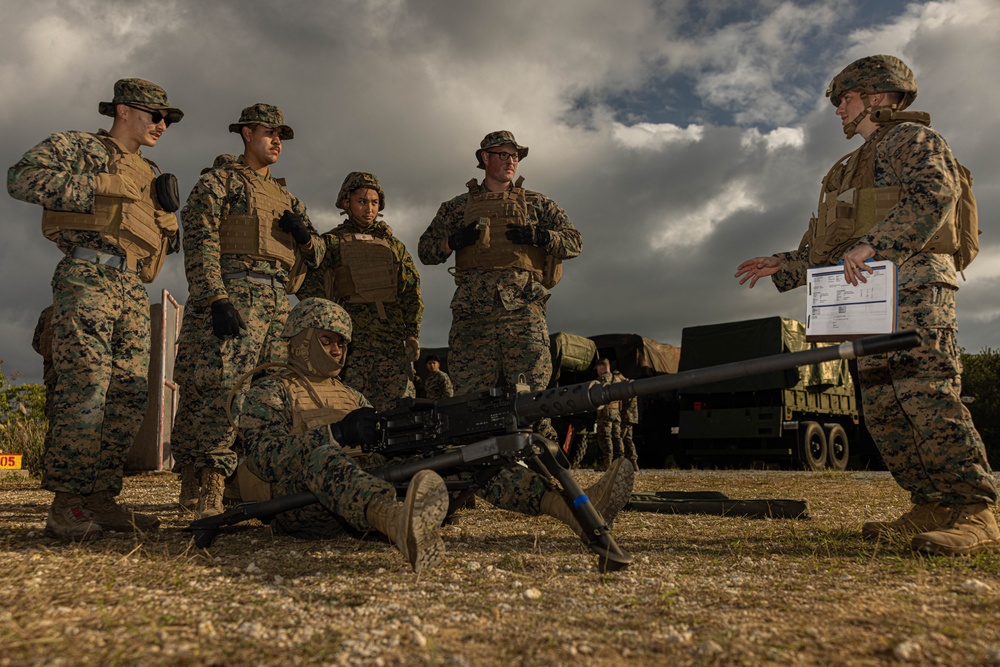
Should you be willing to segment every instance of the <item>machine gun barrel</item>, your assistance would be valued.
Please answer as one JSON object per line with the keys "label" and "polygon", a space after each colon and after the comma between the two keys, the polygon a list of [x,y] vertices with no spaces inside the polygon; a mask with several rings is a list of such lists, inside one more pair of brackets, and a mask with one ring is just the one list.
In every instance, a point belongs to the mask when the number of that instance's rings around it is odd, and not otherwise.
{"label": "machine gun barrel", "polygon": [[757,375],[840,359],[850,360],[860,357],[916,347],[922,343],[917,330],[907,330],[885,335],[871,336],[835,345],[712,366],[678,373],[609,384],[603,384],[596,381],[518,394],[514,408],[520,424],[529,424],[542,418],[564,416],[595,411],[599,406],[637,396],[642,396]]}

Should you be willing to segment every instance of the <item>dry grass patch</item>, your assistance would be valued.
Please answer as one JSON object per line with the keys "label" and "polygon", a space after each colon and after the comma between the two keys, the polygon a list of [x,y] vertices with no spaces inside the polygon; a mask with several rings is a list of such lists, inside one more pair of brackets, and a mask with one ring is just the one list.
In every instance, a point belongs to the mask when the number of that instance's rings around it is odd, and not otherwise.
{"label": "dry grass patch", "polygon": [[[0,480],[0,646],[0,665],[600,665],[775,665],[1000,664],[1000,553],[959,559],[913,556],[905,543],[864,543],[857,532],[862,520],[893,517],[906,508],[906,497],[885,473],[842,473],[643,471],[637,476],[636,491],[717,490],[738,498],[808,499],[813,517],[806,521],[623,512],[615,523],[616,538],[637,560],[629,570],[608,575],[595,571],[596,558],[553,518],[532,519],[480,505],[461,524],[443,529],[448,552],[441,567],[416,578],[391,546],[377,539],[310,542],[274,536],[261,525],[223,534],[208,551],[193,548],[184,517],[173,505],[180,487],[172,474],[145,475],[126,479],[125,502],[160,515],[165,525],[150,536],[114,535],[83,545],[67,545],[43,536],[44,516],[52,495],[38,490],[37,480]],[[580,472],[584,485],[596,479],[596,473]]]}

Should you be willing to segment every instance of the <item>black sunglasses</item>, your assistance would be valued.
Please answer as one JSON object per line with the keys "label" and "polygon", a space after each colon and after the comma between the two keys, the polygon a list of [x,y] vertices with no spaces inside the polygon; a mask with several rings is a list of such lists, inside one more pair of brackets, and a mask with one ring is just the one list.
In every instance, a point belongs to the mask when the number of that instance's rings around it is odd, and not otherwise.
{"label": "black sunglasses", "polygon": [[158,124],[161,120],[165,122],[166,127],[169,127],[173,122],[171,118],[160,111],[156,110],[153,110],[131,104],[124,103],[125,106],[149,113],[153,124]]}

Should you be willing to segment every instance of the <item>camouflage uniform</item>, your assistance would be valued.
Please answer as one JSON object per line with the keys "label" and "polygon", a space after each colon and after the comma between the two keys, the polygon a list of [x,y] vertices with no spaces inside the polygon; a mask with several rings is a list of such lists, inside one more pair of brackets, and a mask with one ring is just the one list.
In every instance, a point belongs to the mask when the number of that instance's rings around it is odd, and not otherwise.
{"label": "camouflage uniform", "polygon": [[[278,338],[291,307],[285,289],[290,273],[277,262],[238,254],[222,254],[219,229],[224,216],[244,216],[252,213],[248,179],[259,179],[284,191],[283,180],[276,179],[268,172],[264,177],[249,169],[244,156],[221,155],[205,170],[191,192],[182,213],[185,268],[189,289],[178,345],[174,376],[180,388],[180,402],[171,442],[176,472],[191,464],[196,469],[217,469],[227,476],[235,471],[238,456],[232,449],[236,434],[225,413],[225,401],[236,379],[262,362],[283,360],[285,351]],[[212,303],[227,297],[247,325],[242,336],[219,339],[213,332]],[[325,248],[308,219],[305,205],[291,195],[290,211],[302,217],[312,236],[311,251],[296,250],[294,271],[301,263],[315,267],[322,260]],[[246,123],[286,129],[280,110],[270,105],[257,104],[242,111],[240,122],[229,126],[233,133]],[[233,404],[233,417],[238,422],[243,397],[239,394]]]}
{"label": "camouflage uniform", "polygon": [[[104,194],[99,190],[101,179],[116,175],[116,159],[138,157],[136,163],[153,177],[159,169],[138,151],[131,153],[105,129],[95,134],[73,130],[52,135],[26,153],[8,172],[8,190],[12,197],[44,207],[46,214],[82,219],[81,214],[92,215],[93,225],[110,218],[105,228],[94,231],[75,229],[73,223],[45,233],[66,255],[58,264],[52,281],[53,299],[51,322],[52,364],[45,378],[55,377],[54,386],[47,388],[47,412],[51,417],[45,440],[43,488],[58,493],[89,497],[106,492],[115,497],[121,491],[124,462],[146,411],[150,337],[149,301],[140,273],[143,262],[135,263],[122,245],[122,236],[130,218],[123,195]],[[145,112],[160,110],[168,125],[184,116],[181,110],[168,106],[165,92],[154,84],[137,78],[116,81],[114,101],[99,103],[100,113],[115,117],[117,105],[142,105]],[[155,219],[164,240],[176,236],[176,217],[154,201]],[[148,198],[151,182],[135,183]],[[101,215],[97,207],[108,206]]]}
{"label": "camouflage uniform", "polygon": [[[620,403],[616,401],[599,407],[597,411],[596,426],[596,431],[602,460],[599,465],[603,466],[613,460],[623,457],[625,453],[622,436],[622,421],[620,409]],[[618,381],[617,377],[610,371],[599,376],[597,380],[604,384],[611,384]]]}
{"label": "camouflage uniform", "polygon": [[45,416],[51,422],[54,417],[51,408],[54,403],[54,397],[56,378],[53,368],[52,357],[52,313],[55,307],[48,305],[40,314],[33,333],[32,344],[32,349],[42,356],[43,364],[43,381],[46,395]]}
{"label": "camouflage uniform", "polygon": [[448,374],[440,370],[426,377],[425,383],[426,397],[432,399],[437,399],[454,396],[452,383]]}
{"label": "camouflage uniform", "polygon": [[[541,390],[547,386],[552,373],[545,305],[551,293],[528,270],[514,268],[503,270],[467,270],[456,275],[456,290],[451,303],[453,321],[449,337],[449,361],[456,394],[471,393],[503,383],[515,383],[522,373],[533,390]],[[564,211],[552,200],[537,192],[526,191],[528,218],[531,223],[549,232],[550,242],[543,250],[560,260],[577,257],[582,248],[582,236],[572,225]],[[464,215],[470,194],[464,193],[442,204],[427,230],[420,237],[417,254],[425,265],[443,264],[452,254],[446,247],[448,237],[465,225]],[[482,148],[514,142],[510,132],[496,132],[484,139]],[[480,183],[473,191],[480,192],[485,188]]]}
{"label": "camouflage uniform", "polygon": [[[638,399],[634,396],[625,400],[623,404],[621,427],[621,435],[624,451],[624,456],[630,459],[630,460],[637,469],[637,453],[633,438],[633,430],[639,421]],[[624,376],[616,372],[616,377],[621,381],[625,381]]]}
{"label": "camouflage uniform", "polygon": [[[922,251],[952,214],[960,195],[959,170],[945,139],[923,123],[902,122],[879,126],[851,158],[859,164],[852,182],[839,183],[839,178],[830,179],[829,187],[845,191],[852,185],[863,186],[864,175],[874,173],[874,187],[901,187],[899,202],[856,241],[874,248],[876,259],[892,261],[898,268],[898,328],[917,328],[926,342],[921,348],[865,357],[858,359],[866,424],[895,480],[910,493],[914,505],[937,503],[960,506],[996,502],[997,494],[983,444],[961,399],[961,359],[956,337],[955,293],[958,287],[952,255]],[[811,229],[798,250],[776,254],[782,266],[771,278],[780,292],[804,285],[809,261]],[[900,61],[882,55],[856,62],[830,84],[833,91],[842,76],[869,61],[904,67]],[[830,96],[837,105],[844,90],[861,89],[863,84],[844,86]],[[827,263],[836,264],[843,253],[832,252]]]}
{"label": "camouflage uniform", "polygon": [[[279,495],[309,491],[315,495],[319,503],[279,514],[274,521],[280,531],[307,539],[333,538],[347,531],[379,531],[387,534],[418,571],[435,563],[444,551],[438,532],[447,507],[447,492],[443,481],[436,474],[425,471],[437,496],[420,498],[409,509],[397,502],[395,486],[364,472],[337,441],[328,425],[343,423],[355,409],[372,407],[359,392],[347,386],[338,378],[351,336],[351,320],[343,308],[325,299],[308,298],[298,302],[280,335],[287,340],[289,362],[282,371],[257,378],[248,392],[240,429],[250,472],[274,484]],[[320,330],[342,335],[341,358],[334,359],[318,340]],[[407,504],[415,491],[427,489],[426,479],[413,478],[407,493]],[[408,510],[404,525],[400,514]]]}
{"label": "camouflage uniform", "polygon": [[[531,389],[540,391],[548,385],[552,370],[545,305],[550,294],[530,270],[512,268],[501,270],[467,270],[456,273],[456,290],[451,303],[453,321],[449,336],[449,364],[455,395],[474,393],[504,383],[515,384],[522,373]],[[531,515],[539,514],[542,495],[552,487],[537,474],[519,466],[503,472],[477,494],[496,506]],[[530,223],[549,233],[549,241],[543,251],[560,260],[577,257],[582,248],[582,238],[565,213],[554,201],[537,192],[526,191],[527,215]],[[443,264],[452,254],[447,245],[448,237],[466,226],[465,213],[471,194],[463,193],[442,204],[427,230],[419,237],[418,256],[425,265]],[[516,146],[521,158],[527,156],[527,148],[518,146],[511,132],[499,131],[487,135],[481,143],[480,150],[507,144]],[[485,186],[481,183],[470,188],[472,194],[485,192]],[[546,424],[541,430],[552,430]]]}
{"label": "camouflage uniform", "polygon": [[[301,434],[292,434],[290,430],[293,421],[292,404],[286,383],[297,376],[287,372],[266,376],[254,382],[247,395],[240,423],[240,433],[247,456],[248,469],[262,479],[275,483],[275,496],[281,496],[303,491],[313,492],[320,501],[320,506],[310,506],[278,515],[278,525],[288,534],[316,539],[337,537],[347,528],[362,531],[371,529],[364,516],[368,501],[377,494],[393,501],[397,495],[392,485],[364,473],[342,447],[331,439],[326,429],[316,428]],[[359,407],[371,406],[360,393],[350,390],[355,394]]]}
{"label": "camouflage uniform", "polygon": [[[379,411],[395,408],[397,399],[416,395],[412,378],[412,357],[403,345],[406,338],[418,341],[423,310],[419,275],[410,254],[388,225],[380,218],[369,224],[348,215],[348,219],[322,237],[326,245],[326,256],[318,268],[309,272],[297,294],[300,298],[323,297],[337,302],[350,314],[355,332],[344,372],[344,382],[364,394]],[[346,235],[365,235],[384,240],[388,245],[396,270],[394,299],[380,304],[347,296],[338,297],[334,292],[334,272],[342,266],[341,242]],[[342,203],[356,189],[369,187],[380,193],[380,210],[384,207],[384,193],[375,175],[353,171],[345,180],[338,197],[338,205],[348,214]]]}

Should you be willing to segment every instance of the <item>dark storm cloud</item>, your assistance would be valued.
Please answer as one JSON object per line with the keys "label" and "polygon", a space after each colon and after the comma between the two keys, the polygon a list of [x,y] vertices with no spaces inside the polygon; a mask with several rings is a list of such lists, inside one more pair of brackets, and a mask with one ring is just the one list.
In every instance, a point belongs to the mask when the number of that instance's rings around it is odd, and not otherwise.
{"label": "dark storm cloud", "polygon": [[[6,4],[0,43],[1,120],[0,161],[7,167],[52,131],[105,127],[95,108],[120,76],[139,76],[156,81],[187,114],[147,155],[178,176],[184,195],[217,154],[241,152],[240,139],[226,130],[243,107],[259,101],[280,105],[296,133],[274,170],[305,203],[319,229],[328,229],[341,219],[333,201],[347,171],[362,169],[377,173],[387,191],[386,219],[412,251],[440,202],[461,192],[476,171],[473,153],[485,132],[505,128],[532,150],[519,169],[527,184],[561,203],[584,236],[584,253],[565,265],[565,276],[549,303],[550,329],[594,334],[628,330],[678,345],[683,326],[774,315],[801,316],[802,294],[779,295],[768,283],[748,291],[731,278],[736,265],[747,257],[795,247],[816,201],[818,182],[831,162],[850,149],[822,92],[840,67],[879,44],[909,60],[922,84],[917,106],[929,110],[960,158],[974,170],[984,220],[1000,205],[997,181],[1000,124],[991,68],[1000,22],[987,0],[879,6],[878,22],[868,21],[867,2],[719,2],[649,2],[342,2],[44,1]],[[0,359],[37,382],[41,365],[28,345],[37,314],[50,298],[48,285],[60,253],[40,236],[38,207],[0,197],[5,230],[0,247]],[[996,343],[1000,241],[987,232],[982,253],[960,294],[961,343],[972,350]],[[421,267],[426,309],[421,342],[428,347],[446,345],[454,283],[443,266]],[[164,287],[182,301],[188,296],[181,262],[172,257],[150,293],[155,302]]]}

